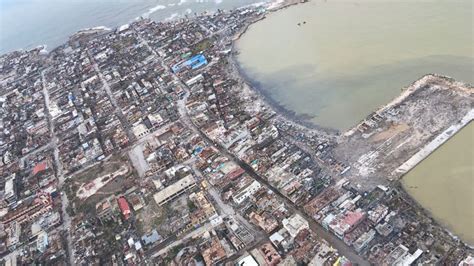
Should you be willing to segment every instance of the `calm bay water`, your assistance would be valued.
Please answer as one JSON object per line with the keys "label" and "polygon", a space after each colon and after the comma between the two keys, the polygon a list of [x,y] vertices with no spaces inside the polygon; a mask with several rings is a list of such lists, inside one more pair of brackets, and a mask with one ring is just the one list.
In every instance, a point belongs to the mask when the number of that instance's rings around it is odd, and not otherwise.
{"label": "calm bay water", "polygon": [[[474,83],[473,0],[439,1],[342,0],[314,1],[309,3],[289,8],[270,15],[264,20],[252,26],[236,45],[239,50],[238,60],[245,74],[275,101],[290,111],[311,116],[313,122],[321,126],[338,129],[342,131],[352,127],[373,111],[400,94],[400,89],[428,73],[444,74],[469,83]],[[474,132],[472,123],[404,177],[403,182],[408,191],[442,223],[466,242],[474,245]]]}
{"label": "calm bay water", "polygon": [[322,1],[314,0],[309,3],[293,7],[270,15],[264,20],[252,26],[238,43],[239,54],[238,60],[245,73],[262,87],[272,99],[288,109],[299,114],[306,114],[313,117],[312,121],[321,126],[345,130],[354,125],[380,106],[389,101],[400,93],[400,89],[427,73],[437,73],[447,75],[470,83],[474,82],[473,21],[473,0],[439,1],[340,0]]}
{"label": "calm bay water", "polygon": [[459,236],[470,245],[474,246],[474,123],[472,122],[407,174],[402,180],[403,185],[408,192],[422,205],[430,211],[436,219],[447,226],[450,231]]}
{"label": "calm bay water", "polygon": [[15,50],[33,48],[46,43],[49,50],[65,42],[69,36],[81,29],[99,26],[114,28],[132,21],[138,17],[143,16],[158,20],[170,19],[189,14],[199,13],[207,10],[228,9],[247,5],[263,1],[248,0],[119,0],[0,0],[0,54]]}

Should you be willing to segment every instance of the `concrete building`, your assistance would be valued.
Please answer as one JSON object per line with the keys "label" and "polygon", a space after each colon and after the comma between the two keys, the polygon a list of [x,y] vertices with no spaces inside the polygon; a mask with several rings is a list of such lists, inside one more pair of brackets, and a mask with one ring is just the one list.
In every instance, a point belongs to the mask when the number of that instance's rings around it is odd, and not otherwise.
{"label": "concrete building", "polygon": [[153,196],[155,201],[158,205],[163,205],[181,195],[185,192],[192,188],[196,185],[194,177],[192,175],[188,175],[169,186],[158,192]]}
{"label": "concrete building", "polygon": [[138,123],[140,124],[134,126],[133,128],[133,132],[136,137],[139,138],[140,138],[146,135],[150,132],[148,128],[142,123]]}
{"label": "concrete building", "polygon": [[251,255],[249,255],[239,260],[237,263],[238,266],[257,266],[259,265]]}
{"label": "concrete building", "polygon": [[115,220],[114,213],[114,209],[112,205],[113,200],[111,196],[110,198],[107,198],[100,202],[96,204],[96,215],[102,223],[110,220]]}
{"label": "concrete building", "polygon": [[294,214],[294,215],[288,218],[285,218],[282,222],[283,226],[293,238],[302,230],[305,229],[309,229],[309,224],[303,217],[298,214]]}
{"label": "concrete building", "polygon": [[386,258],[385,261],[388,265],[405,266],[411,265],[420,257],[423,252],[422,250],[418,249],[412,254],[409,253],[409,249],[405,246],[401,244],[395,248]]}
{"label": "concrete building", "polygon": [[120,197],[117,201],[120,209],[125,220],[128,220],[129,216],[130,218],[131,211],[129,205],[124,197]]}
{"label": "concrete building", "polygon": [[364,220],[366,216],[364,212],[356,210],[357,211],[347,211],[344,215],[340,216],[330,222],[329,227],[340,239],[343,239],[345,234],[351,231]]}
{"label": "concrete building", "polygon": [[6,181],[5,183],[4,194],[4,198],[6,202],[8,205],[12,205],[15,204],[17,199],[15,187],[15,178],[16,174],[12,174]]}
{"label": "concrete building", "polygon": [[211,241],[209,248],[206,249],[202,251],[202,256],[206,265],[216,265],[224,259],[225,259],[227,254],[223,246],[217,237],[214,237]]}
{"label": "concrete building", "polygon": [[474,265],[474,257],[470,255],[468,257],[461,261],[458,265],[461,266],[465,266]]}
{"label": "concrete building", "polygon": [[233,199],[236,204],[240,204],[243,202],[261,188],[261,184],[257,181],[253,181],[248,185],[239,190],[233,197]]}
{"label": "concrete building", "polygon": [[33,198],[24,202],[13,210],[9,212],[5,216],[1,217],[1,223],[7,226],[12,222],[16,222],[20,224],[30,221],[43,214],[52,210],[52,200],[50,196],[45,194],[41,194]]}
{"label": "concrete building", "polygon": [[355,241],[353,245],[355,250],[359,253],[374,239],[375,235],[376,235],[375,230],[371,229],[363,234]]}

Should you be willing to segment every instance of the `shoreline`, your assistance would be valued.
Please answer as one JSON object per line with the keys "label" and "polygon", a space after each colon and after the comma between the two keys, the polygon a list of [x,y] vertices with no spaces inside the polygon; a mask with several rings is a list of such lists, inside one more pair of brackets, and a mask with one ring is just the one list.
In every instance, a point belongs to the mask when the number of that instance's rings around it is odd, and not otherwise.
{"label": "shoreline", "polygon": [[474,120],[474,109],[472,109],[457,123],[452,125],[446,129],[437,136],[431,141],[424,146],[416,153],[401,165],[394,171],[393,175],[398,174],[400,180],[409,172],[449,140],[465,127],[472,121]]}
{"label": "shoreline", "polygon": [[249,87],[264,103],[266,105],[287,122],[294,123],[300,126],[304,127],[308,130],[316,130],[321,133],[321,132],[327,135],[331,135],[336,136],[340,135],[340,131],[335,129],[327,128],[322,127],[309,120],[312,116],[305,114],[298,114],[295,112],[288,109],[279,103],[272,99],[270,93],[264,90],[260,84],[256,81],[248,77],[240,66],[235,57],[235,52],[229,58],[231,62],[232,67],[232,71],[240,78],[242,83]]}
{"label": "shoreline", "polygon": [[[313,129],[338,136],[349,137],[355,133],[360,125],[364,123],[366,119],[375,114],[381,113],[402,102],[423,86],[430,78],[440,78],[455,81],[453,78],[433,73],[429,73],[412,82],[411,84],[401,89],[401,93],[391,101],[376,109],[365,118],[347,130],[342,132],[338,130],[322,128],[316,124],[304,118],[304,114],[299,115],[294,112],[289,110],[271,98],[268,92],[264,90],[258,82],[252,79],[247,75],[238,62],[237,56],[239,51],[236,47],[236,43],[248,30],[252,25],[266,18],[264,15],[263,17],[247,25],[237,36],[232,42],[232,52],[229,58],[231,62],[232,69],[242,81],[246,85],[267,105],[278,114],[282,116],[285,120],[303,127],[309,130]],[[458,235],[450,230],[453,226],[448,227],[442,219],[438,218],[428,209],[421,205],[402,184],[403,177],[412,169],[429,156],[471,122],[474,118],[474,109],[471,109],[460,122],[452,125],[445,130],[423,147],[396,170],[400,176],[392,183],[394,187],[398,189],[404,199],[415,206],[415,211],[420,212],[430,219],[436,225],[448,234],[451,238],[456,240],[470,250],[474,250],[474,246],[466,242]],[[287,6],[268,12],[271,13],[290,6]],[[456,84],[460,84],[456,80]]]}
{"label": "shoreline", "polygon": [[445,231],[454,239],[462,243],[466,247],[471,250],[474,250],[474,243],[468,243],[460,236],[453,231],[454,226],[450,225],[441,218],[436,216],[433,211],[423,206],[410,192],[403,184],[403,180],[407,174],[442,146],[446,143],[474,120],[474,109],[471,109],[463,118],[460,122],[449,127],[441,133],[433,140],[420,149],[420,150],[394,171],[401,175],[393,182],[395,182],[394,186],[398,188],[405,198],[409,199],[418,209],[437,224]]}
{"label": "shoreline", "polygon": [[[117,25],[105,26],[107,25],[88,26],[74,30],[67,36],[60,43],[55,45],[51,45],[49,53],[69,42],[70,37],[82,32],[91,31],[113,31],[118,29],[122,26],[128,24],[138,21],[142,19],[150,19],[149,16],[159,10],[164,8],[156,8],[163,5],[159,4],[147,9],[144,13],[139,14],[139,15],[129,19],[125,22],[121,22]],[[244,5],[224,10],[236,9],[241,9],[260,6],[264,7],[274,5],[276,6],[266,12],[270,13],[288,7],[295,4],[299,4],[300,2],[296,0],[286,0],[279,2],[276,0],[264,0],[263,2],[259,2],[251,4]],[[23,47],[19,47],[11,49],[7,49],[3,52],[0,52],[0,57],[2,57],[12,53],[28,51],[36,49],[39,45],[40,46],[46,45],[44,44],[28,44]],[[174,17],[172,13],[171,16],[157,20],[152,19],[157,22],[175,21],[184,18],[186,15],[186,10]],[[216,9],[204,10],[196,14],[199,16],[205,13],[211,14],[217,12],[219,7],[214,8]],[[290,1],[290,4],[286,3]],[[291,2],[296,1],[293,3]]]}
{"label": "shoreline", "polygon": [[[402,169],[405,171],[392,183],[394,187],[398,189],[404,199],[414,205],[415,211],[423,214],[442,230],[446,232],[451,238],[465,246],[467,249],[474,250],[474,246],[463,240],[462,237],[452,231],[452,226],[446,224],[442,219],[438,218],[428,209],[421,205],[409,192],[402,184],[402,177],[450,139],[474,119],[474,109],[473,109],[458,123],[454,123],[421,149],[396,170]],[[277,113],[281,115],[284,119],[309,129],[324,130],[327,134],[327,129],[322,128],[316,124],[287,109],[283,106],[271,98],[271,97],[261,86],[258,82],[249,78],[238,62],[237,56],[239,51],[235,47],[236,42],[242,37],[253,24],[267,17],[263,17],[247,25],[243,31],[239,33],[232,43],[232,53],[230,56],[231,63],[234,69],[245,84],[254,92],[271,108]],[[381,113],[402,102],[419,89],[432,78],[439,78],[454,81],[454,79],[450,77],[432,73],[428,73],[412,82],[411,84],[401,89],[401,93],[396,98],[377,109],[353,127],[341,133],[340,131],[332,132],[344,137],[348,137],[357,132],[357,129],[367,118],[376,113]],[[466,84],[455,81],[455,84]],[[403,166],[410,166],[404,169]],[[433,148],[433,143],[437,144]],[[416,164],[412,161],[416,159]]]}
{"label": "shoreline", "polygon": [[[264,90],[262,85],[257,81],[250,78],[240,66],[237,59],[238,51],[235,47],[236,42],[243,36],[252,25],[266,18],[266,15],[301,3],[297,2],[288,3],[282,2],[280,7],[268,11],[259,18],[245,25],[242,31],[235,35],[231,45],[231,53],[228,58],[230,65],[229,69],[242,84],[250,89],[265,106],[275,112],[275,117],[273,119],[289,123],[295,126],[299,126],[306,130],[312,131],[321,134],[337,137],[342,136],[339,130],[322,127],[313,122],[309,121],[310,115],[300,114],[290,110],[271,98],[270,93]],[[411,196],[401,183],[401,179],[407,173],[468,124],[474,119],[474,109],[471,110],[459,123],[451,125],[427,144],[419,149],[417,153],[411,157],[396,170],[400,174],[399,178],[395,180],[394,187],[400,190],[403,198],[412,202],[415,206],[415,210],[425,214],[429,218],[443,230],[447,231],[452,238],[459,241],[472,250],[473,248],[443,226],[439,226],[440,222],[434,218],[432,214]],[[423,84],[429,77],[450,78],[434,74],[428,74],[413,82],[411,85],[404,88],[400,95],[368,116],[378,112],[382,112],[403,101],[422,86],[416,87],[416,84]],[[361,123],[365,122],[365,119],[350,130],[345,131],[344,136],[350,132],[349,136],[356,132]]]}
{"label": "shoreline", "polygon": [[239,80],[258,96],[262,102],[274,111],[279,118],[289,123],[295,124],[298,126],[304,127],[306,130],[315,131],[320,134],[322,133],[327,136],[337,137],[341,135],[341,131],[336,129],[323,127],[315,123],[310,120],[313,116],[309,114],[299,114],[287,108],[272,98],[269,92],[264,90],[259,82],[249,77],[245,72],[239,63],[237,57],[240,51],[236,48],[236,44],[244,34],[248,31],[251,26],[260,21],[266,19],[266,15],[300,4],[308,3],[310,1],[303,2],[295,1],[291,1],[288,3],[282,2],[280,6],[271,10],[268,10],[267,13],[246,25],[243,30],[236,34],[232,40],[231,50],[231,54],[229,57],[229,61],[231,65],[231,70]]}
{"label": "shoreline", "polygon": [[399,179],[393,182],[393,188],[398,190],[398,192],[402,194],[401,197],[414,206],[415,211],[419,211],[428,218],[431,219],[433,224],[436,225],[444,231],[453,239],[454,239],[463,245],[469,250],[474,251],[474,242],[472,245],[463,240],[460,236],[453,232],[448,229],[444,224],[446,224],[441,218],[437,218],[432,212],[432,211],[426,208],[412,196],[409,192],[404,186],[401,179]]}
{"label": "shoreline", "polygon": [[387,103],[382,105],[378,108],[373,111],[369,114],[362,120],[357,123],[351,128],[350,128],[343,133],[343,137],[349,137],[356,133],[359,127],[368,119],[375,114],[380,114],[389,109],[400,103],[404,100],[423,87],[422,85],[427,83],[427,80],[433,78],[444,79],[450,81],[454,81],[455,84],[461,84],[466,86],[470,86],[470,84],[459,82],[449,76],[441,75],[434,73],[429,73],[422,76],[414,81],[410,84],[402,88],[401,89],[401,93],[397,96]]}

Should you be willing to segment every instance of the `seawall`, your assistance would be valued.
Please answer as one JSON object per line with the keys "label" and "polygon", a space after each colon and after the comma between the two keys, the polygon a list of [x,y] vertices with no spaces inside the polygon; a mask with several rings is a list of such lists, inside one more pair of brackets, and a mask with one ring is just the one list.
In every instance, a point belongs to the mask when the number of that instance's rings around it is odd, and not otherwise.
{"label": "seawall", "polygon": [[460,122],[450,126],[440,134],[436,138],[426,145],[404,163],[395,170],[393,174],[398,175],[403,175],[409,171],[430,155],[433,152],[447,141],[459,131],[463,128],[473,120],[474,120],[474,109],[471,109],[461,120]]}
{"label": "seawall", "polygon": [[[455,82],[453,78],[446,76],[435,74],[426,74],[406,87],[402,88],[402,93],[388,103],[380,107],[371,114],[370,116],[374,114],[380,114],[392,108],[401,103],[411,95],[420,89],[431,81],[436,80],[448,80],[456,84],[460,84],[459,82]],[[359,126],[365,122],[367,118],[359,122],[352,128],[347,131],[342,135],[345,137],[349,137],[358,131]]]}

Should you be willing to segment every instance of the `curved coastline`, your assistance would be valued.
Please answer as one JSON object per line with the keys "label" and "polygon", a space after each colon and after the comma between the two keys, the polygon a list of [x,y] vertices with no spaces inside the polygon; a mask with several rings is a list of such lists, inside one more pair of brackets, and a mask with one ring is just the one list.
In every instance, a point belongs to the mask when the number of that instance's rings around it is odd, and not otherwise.
{"label": "curved coastline", "polygon": [[[238,77],[242,79],[244,83],[248,85],[262,100],[285,119],[311,130],[312,129],[322,131],[329,134],[348,137],[356,130],[359,125],[365,121],[364,119],[354,124],[354,126],[342,132],[338,130],[330,128],[324,128],[309,120],[312,116],[305,114],[299,114],[288,109],[280,103],[274,100],[271,96],[269,92],[262,88],[260,82],[249,77],[238,61],[237,56],[239,51],[235,46],[236,42],[245,34],[252,25],[266,18],[266,15],[261,18],[247,25],[236,37],[232,42],[232,53],[229,58],[231,64]],[[403,185],[401,181],[408,172],[416,166],[412,166],[408,171],[404,173],[397,179],[392,182],[393,187],[397,189],[407,201],[415,207],[416,212],[420,212],[428,218],[432,220],[434,225],[436,225],[446,232],[454,239],[470,250],[474,250],[474,245],[470,245],[455,233],[446,227],[452,227],[439,218],[437,218],[431,211],[420,204],[409,192]],[[450,77],[433,73],[427,73],[401,89],[401,94],[391,101],[375,109],[372,113],[367,115],[368,117],[378,111],[384,110],[398,100],[406,98],[407,89],[413,86],[418,82],[429,76],[434,76],[453,81],[455,80]],[[272,13],[296,5],[292,4],[269,11],[268,13]],[[468,124],[466,124],[447,139],[449,140]],[[445,142],[425,156],[425,159],[441,146],[445,144]]]}
{"label": "curved coastline", "polygon": [[[262,84],[256,80],[249,77],[249,76],[242,67],[237,58],[239,51],[236,47],[236,44],[239,40],[248,30],[251,26],[266,18],[266,14],[245,26],[242,31],[238,33],[232,41],[231,48],[232,52],[229,58],[232,70],[235,72],[236,76],[261,98],[268,106],[285,120],[303,127],[309,130],[316,130],[328,135],[338,136],[341,135],[341,131],[333,128],[323,127],[309,120],[315,116],[308,114],[299,114],[294,111],[290,110],[283,105],[272,98],[269,92],[264,89]],[[301,2],[295,2],[291,1],[290,3],[284,3],[279,7],[268,11],[267,14],[276,12],[300,4],[306,3],[309,1]]]}
{"label": "curved coastline", "polygon": [[272,98],[269,92],[265,90],[261,84],[257,81],[249,77],[242,68],[235,57],[236,55],[234,52],[230,57],[231,63],[235,69],[236,73],[242,80],[248,86],[268,105],[278,114],[282,116],[283,118],[299,125],[305,127],[310,130],[315,130],[322,131],[327,134],[339,135],[340,131],[330,128],[326,128],[318,125],[311,121],[310,120],[313,116],[306,114],[298,114],[295,112],[290,110]]}
{"label": "curved coastline", "polygon": [[[285,120],[295,123],[308,129],[309,130],[316,130],[336,136],[341,134],[341,131],[335,129],[322,127],[309,120],[312,116],[305,114],[298,114],[295,112],[288,109],[280,103],[271,98],[270,93],[262,88],[262,85],[256,80],[251,79],[244,71],[236,58],[238,50],[235,50],[235,44],[246,32],[252,25],[266,18],[264,14],[260,19],[256,20],[245,26],[232,42],[232,51],[233,51],[229,57],[232,69],[238,78],[242,80],[252,90],[270,107]],[[401,175],[399,179],[395,180],[393,183],[394,188],[398,189],[407,200],[415,206],[416,211],[419,211],[434,221],[434,224],[441,225],[441,223],[428,209],[424,207],[415,199],[410,194],[401,184],[401,180],[413,167],[411,169]],[[474,246],[469,245],[450,231],[444,226],[439,226],[444,230],[449,233],[450,236],[464,244],[468,249],[474,250]],[[267,12],[267,14],[288,8],[294,5],[300,4],[300,2],[288,4]],[[412,82],[411,86],[422,78]],[[390,104],[391,102],[384,105],[381,109]],[[356,128],[359,124],[358,122],[352,129]],[[426,74],[429,75],[436,75],[434,74]],[[455,135],[454,133],[450,138]],[[352,130],[350,129],[345,132]]]}
{"label": "curved coastline", "polygon": [[393,181],[392,186],[398,190],[398,192],[402,194],[402,197],[415,207],[416,210],[420,212],[424,215],[432,220],[434,225],[437,225],[450,235],[454,239],[458,241],[464,245],[464,246],[474,252],[474,245],[469,244],[465,242],[462,238],[455,233],[446,228],[445,224],[441,218],[437,218],[431,211],[420,204],[405,188],[401,181],[402,181],[403,176],[398,180]]}

